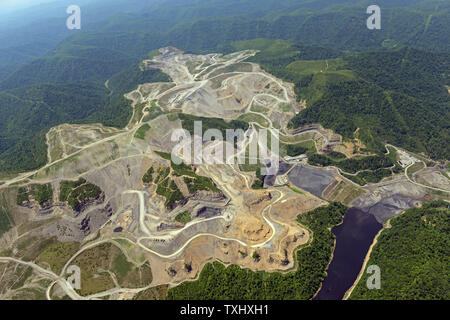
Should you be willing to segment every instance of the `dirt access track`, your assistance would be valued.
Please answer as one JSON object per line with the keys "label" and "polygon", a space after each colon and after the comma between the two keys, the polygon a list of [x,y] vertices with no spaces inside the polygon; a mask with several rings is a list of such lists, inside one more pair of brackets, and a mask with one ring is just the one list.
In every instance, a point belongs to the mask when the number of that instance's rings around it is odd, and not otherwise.
{"label": "dirt access track", "polygon": [[[54,192],[53,201],[44,218],[36,208],[20,208],[21,214],[33,223],[14,231],[15,236],[3,239],[5,246],[14,246],[16,241],[25,234],[45,238],[55,237],[60,243],[77,242],[82,246],[68,261],[72,261],[84,252],[109,241],[121,241],[122,249],[127,257],[140,256],[151,265],[153,277],[152,287],[162,284],[175,284],[197,277],[205,263],[214,260],[235,264],[255,270],[291,270],[294,266],[293,253],[296,247],[308,242],[311,237],[308,231],[296,222],[297,215],[327,203],[309,193],[299,194],[286,187],[273,187],[262,190],[250,189],[256,174],[241,171],[238,165],[196,165],[196,174],[210,178],[221,192],[198,192],[171,209],[164,207],[165,199],[157,194],[155,184],[143,184],[142,178],[149,168],[170,166],[170,162],[160,157],[155,151],[171,152],[174,144],[171,140],[171,132],[181,127],[181,121],[172,115],[179,112],[206,117],[216,117],[231,121],[246,113],[252,126],[262,119],[271,130],[275,125],[284,131],[289,120],[304,107],[296,102],[293,86],[263,71],[258,65],[243,61],[254,55],[256,51],[244,51],[222,56],[218,54],[202,55],[187,55],[174,48],[162,48],[161,55],[142,63],[144,68],[159,68],[172,78],[173,83],[157,83],[143,84],[125,96],[133,102],[133,117],[124,129],[108,128],[98,124],[82,125],[64,124],[51,129],[47,134],[48,164],[40,169],[20,175],[2,184],[0,188],[7,189],[32,183],[50,183]],[[75,180],[81,177],[100,187],[104,193],[103,202],[97,203],[78,216],[58,201],[59,185],[62,180]],[[47,297],[51,296],[53,286],[59,287],[72,298],[83,298],[64,284],[58,275],[51,273],[52,284],[47,293]],[[140,292],[118,288],[89,296],[95,298],[112,294]],[[191,214],[191,221],[182,224],[174,219],[186,210]],[[149,124],[144,139],[137,137],[136,133],[143,124]],[[89,231],[79,232],[87,217],[91,223]],[[150,107],[161,109],[157,117],[149,117]],[[39,273],[43,273],[40,266],[27,263]],[[39,221],[39,229],[32,227]],[[67,265],[62,269],[61,276],[66,271]],[[260,258],[254,260],[255,251]],[[143,104],[143,111],[136,107]]]}

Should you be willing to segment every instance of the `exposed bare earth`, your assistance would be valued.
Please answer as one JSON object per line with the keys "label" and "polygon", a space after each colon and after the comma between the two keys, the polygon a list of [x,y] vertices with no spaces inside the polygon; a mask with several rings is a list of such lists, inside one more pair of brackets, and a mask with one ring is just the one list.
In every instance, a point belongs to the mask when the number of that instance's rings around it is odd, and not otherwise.
{"label": "exposed bare earth", "polygon": [[[171,138],[172,131],[181,127],[181,122],[174,113],[180,112],[200,116],[235,120],[244,114],[250,119],[256,115],[271,130],[280,129],[280,140],[287,144],[313,140],[319,152],[330,144],[350,155],[350,145],[342,144],[342,138],[317,125],[294,132],[287,130],[288,121],[306,105],[297,102],[292,85],[267,73],[256,64],[245,62],[256,51],[243,51],[224,56],[218,54],[200,55],[185,54],[174,48],[162,48],[160,56],[143,63],[149,68],[159,68],[172,78],[173,83],[143,84],[125,96],[133,102],[133,116],[126,128],[119,130],[97,124],[83,125],[65,124],[52,128],[47,134],[48,164],[42,168],[14,177],[0,185],[0,195],[5,196],[16,226],[0,237],[0,273],[8,276],[0,278],[0,297],[11,297],[19,292],[10,285],[2,287],[2,283],[17,280],[17,266],[24,266],[32,270],[23,287],[36,287],[42,297],[49,299],[67,296],[73,299],[128,299],[146,290],[166,284],[173,285],[197,277],[205,263],[216,260],[254,270],[287,271],[294,267],[293,253],[296,248],[307,243],[313,235],[295,221],[298,215],[326,204],[322,199],[337,200],[366,209],[382,220],[387,217],[377,211],[377,206],[390,207],[393,215],[428,195],[420,184],[437,183],[443,188],[449,185],[432,171],[416,178],[416,185],[401,176],[399,180],[362,189],[339,176],[335,169],[310,168],[299,159],[288,160],[292,167],[278,176],[275,185],[262,190],[254,190],[250,187],[256,178],[254,173],[241,171],[238,165],[195,165],[195,174],[212,179],[219,191],[201,191],[191,194],[182,177],[172,177],[185,199],[167,208],[164,197],[157,194],[156,183],[144,183],[142,178],[151,166],[155,171],[170,167],[170,162],[160,157],[155,151],[171,152],[176,143]],[[103,195],[86,204],[80,212],[76,212],[59,199],[60,181],[75,180],[81,177],[101,188]],[[26,186],[31,183],[50,183],[53,190],[53,199],[45,207],[33,202],[26,206],[14,205],[18,186]],[[74,261],[90,272],[99,285],[83,292],[72,289],[65,279],[67,269]],[[40,255],[49,244],[71,254],[62,261],[60,271],[48,264],[38,264]],[[124,283],[133,288],[120,285],[123,277],[116,266],[118,262],[137,268],[142,276],[147,261],[151,268],[151,284],[130,275]],[[144,123],[150,126],[143,139],[136,138],[135,133]],[[149,107],[161,108],[161,114],[154,119],[148,120]],[[175,218],[187,211],[192,221],[182,223]],[[46,260],[53,252],[55,260],[62,259],[56,249],[46,253]],[[104,260],[99,261],[89,258],[93,251]],[[64,247],[70,243],[78,244],[73,252]],[[135,107],[140,104],[146,104],[142,113]],[[286,185],[296,184],[297,193]],[[250,130],[259,124],[250,120]],[[260,255],[259,259],[252,258],[255,251]],[[112,243],[116,249],[105,248]],[[110,257],[106,252],[115,252]]]}

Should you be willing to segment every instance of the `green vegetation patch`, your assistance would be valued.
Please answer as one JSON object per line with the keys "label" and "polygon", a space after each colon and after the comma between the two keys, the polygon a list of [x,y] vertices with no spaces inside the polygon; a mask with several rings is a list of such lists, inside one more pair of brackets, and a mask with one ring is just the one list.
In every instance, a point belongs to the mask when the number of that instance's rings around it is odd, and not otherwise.
{"label": "green vegetation patch", "polygon": [[159,183],[157,188],[156,193],[166,198],[165,205],[166,207],[170,207],[177,202],[185,198],[184,197],[183,195],[176,184],[175,181],[171,180],[167,177],[166,179]]}
{"label": "green vegetation patch", "polygon": [[381,268],[381,288],[377,290],[368,290],[366,284],[367,280],[370,275],[365,272],[352,293],[349,299],[378,300],[450,300],[450,294],[449,288],[450,280],[449,266],[450,262],[450,247],[448,246],[450,213],[449,204],[443,201],[438,201],[424,204],[422,208],[414,208],[406,210],[402,215],[396,217],[391,220],[391,228],[384,229],[378,239],[377,243],[373,249],[367,266],[376,265]]}
{"label": "green vegetation patch", "polygon": [[422,162],[417,162],[415,163],[406,170],[408,177],[412,178],[414,174],[415,173],[425,168],[425,164]]}
{"label": "green vegetation patch", "polygon": [[143,182],[147,184],[153,182],[153,178],[154,170],[153,166],[149,168],[145,174],[142,179]]}
{"label": "green vegetation patch", "polygon": [[151,129],[150,125],[147,123],[145,123],[137,130],[134,136],[135,138],[139,139],[144,140],[147,132]]}
{"label": "green vegetation patch", "polygon": [[12,228],[15,224],[13,219],[11,215],[11,207],[8,200],[7,199],[7,195],[4,191],[0,193],[0,237],[6,232]]}
{"label": "green vegetation patch", "polygon": [[8,208],[3,206],[4,205],[0,205],[0,237],[6,232],[11,229],[14,225],[14,221],[11,216]]}
{"label": "green vegetation patch", "polygon": [[147,54],[147,57],[150,59],[152,59],[157,56],[161,55],[161,52],[157,49],[155,49],[151,51]]}
{"label": "green vegetation patch", "polygon": [[313,232],[312,243],[297,252],[296,261],[298,265],[297,270],[289,273],[254,271],[243,269],[236,265],[226,267],[219,262],[209,263],[202,270],[198,280],[183,283],[176,287],[169,289],[167,299],[208,300],[252,300],[257,299],[272,300],[302,300],[311,299],[317,291],[325,275],[325,271],[331,258],[334,245],[334,236],[328,229],[340,223],[347,208],[339,203],[332,203],[326,207],[322,207],[298,216],[298,222],[307,227]]}
{"label": "green vegetation patch", "polygon": [[313,141],[307,141],[296,144],[281,144],[285,146],[287,155],[293,157],[303,154],[310,153],[315,153],[316,151],[315,145]]}
{"label": "green vegetation patch", "polygon": [[256,190],[263,189],[264,187],[264,178],[261,173],[261,169],[262,168],[258,167],[255,172],[256,176],[256,178],[251,187],[251,188]]}
{"label": "green vegetation patch", "polygon": [[249,126],[248,122],[240,120],[234,120],[227,122],[220,118],[213,118],[199,117],[187,114],[181,113],[177,115],[182,122],[182,127],[186,130],[192,135],[194,134],[194,122],[198,121],[202,121],[202,128],[203,132],[209,129],[216,129],[222,132],[223,139],[226,139],[226,130],[229,129],[234,130],[241,129],[245,131],[247,130]]}
{"label": "green vegetation patch", "polygon": [[185,224],[191,221],[191,215],[189,211],[184,211],[184,212],[177,215],[175,219],[178,222]]}
{"label": "green vegetation patch", "polygon": [[81,178],[76,181],[62,181],[60,184],[60,189],[59,200],[62,202],[67,202],[72,209],[76,211],[81,210],[82,206],[88,202],[92,200],[98,199],[102,193],[102,189],[94,184],[88,183],[85,179]]}
{"label": "green vegetation patch", "polygon": [[290,190],[294,191],[296,193],[300,194],[304,194],[304,192],[294,187],[290,186],[288,186]]}
{"label": "green vegetation patch", "polygon": [[34,184],[24,187],[19,187],[17,195],[17,204],[20,205],[26,202],[30,201],[30,196],[42,206],[43,205],[52,201],[53,197],[53,190],[51,184]]}
{"label": "green vegetation patch", "polygon": [[366,170],[376,170],[382,168],[388,168],[394,166],[394,164],[391,159],[383,155],[371,156],[360,158],[353,158],[342,160],[335,160],[331,158],[324,155],[314,154],[310,154],[308,157],[308,163],[315,166],[335,166],[346,172],[351,173],[355,173],[359,171]]}
{"label": "green vegetation patch", "polygon": [[37,259],[37,263],[45,267],[49,265],[52,271],[57,274],[60,274],[65,263],[78,251],[80,247],[80,243],[74,242],[60,242],[55,239],[52,239],[52,243],[45,248],[39,255]]}
{"label": "green vegetation patch", "polygon": [[112,259],[118,254],[121,254],[120,249],[109,243],[103,243],[91,249],[84,251],[73,260],[73,265],[77,265],[81,270],[81,288],[79,291],[83,296],[108,290],[114,288],[114,283],[110,275],[107,271],[111,268]]}
{"label": "green vegetation patch", "polygon": [[393,169],[376,169],[378,170],[368,171],[362,171],[355,175],[346,174],[342,172],[341,173],[343,176],[352,181],[359,184],[359,185],[363,186],[369,183],[376,183],[380,182],[383,178],[390,177],[393,173]]}
{"label": "green vegetation patch", "polygon": [[157,118],[159,116],[165,113],[156,103],[156,100],[153,100],[152,99],[150,108],[148,110],[147,114],[144,116],[143,121],[143,122],[147,122]]}
{"label": "green vegetation patch", "polygon": [[104,243],[85,251],[74,259],[73,264],[79,266],[81,270],[81,287],[80,294],[83,296],[111,289],[115,286],[112,277],[108,271],[114,274],[120,286],[124,288],[139,288],[147,286],[152,282],[152,275],[150,266],[147,262],[141,265],[136,265],[130,261],[123,251],[113,243]]}
{"label": "green vegetation patch", "polygon": [[248,123],[252,122],[256,122],[257,123],[261,126],[266,128],[270,125],[268,120],[262,116],[258,114],[252,113],[247,113],[240,115],[237,120],[240,121],[248,122]]}
{"label": "green vegetation patch", "polygon": [[160,169],[157,176],[153,183],[158,184],[157,193],[171,200],[166,201],[166,206],[169,206],[175,202],[183,199],[184,198],[173,180],[168,179],[170,173],[174,176],[178,176],[183,177],[183,180],[191,194],[203,190],[205,191],[220,192],[220,188],[219,190],[211,178],[197,175],[194,171],[192,165],[188,165],[184,163],[176,164],[171,160],[171,154],[160,152],[155,152],[164,159],[171,161],[171,168]]}

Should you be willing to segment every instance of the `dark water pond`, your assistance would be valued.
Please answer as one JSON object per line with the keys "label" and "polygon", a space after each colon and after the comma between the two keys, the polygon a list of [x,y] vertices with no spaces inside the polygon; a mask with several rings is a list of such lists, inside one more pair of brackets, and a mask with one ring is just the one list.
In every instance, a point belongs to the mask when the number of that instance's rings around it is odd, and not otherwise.
{"label": "dark water pond", "polygon": [[327,271],[327,276],[323,281],[321,290],[314,299],[317,300],[338,300],[343,298],[346,292],[352,285],[356,279],[361,268],[365,257],[376,235],[382,226],[373,215],[364,212],[356,208],[350,208],[346,213],[342,224],[332,229],[336,237],[336,246],[332,261]]}

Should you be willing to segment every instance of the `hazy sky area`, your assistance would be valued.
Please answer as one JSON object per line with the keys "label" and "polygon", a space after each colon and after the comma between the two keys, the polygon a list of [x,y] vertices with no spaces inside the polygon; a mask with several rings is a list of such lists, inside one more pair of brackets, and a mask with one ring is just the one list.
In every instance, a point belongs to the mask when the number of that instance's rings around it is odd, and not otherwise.
{"label": "hazy sky area", "polygon": [[0,0],[0,9],[2,13],[9,12],[19,9],[21,9],[36,5],[42,3],[51,2],[56,0]]}
{"label": "hazy sky area", "polygon": [[31,22],[53,17],[61,17],[66,15],[66,7],[71,4],[75,3],[81,6],[94,1],[95,0],[16,0],[0,0],[0,29],[5,28],[13,28],[22,25],[26,25]]}

